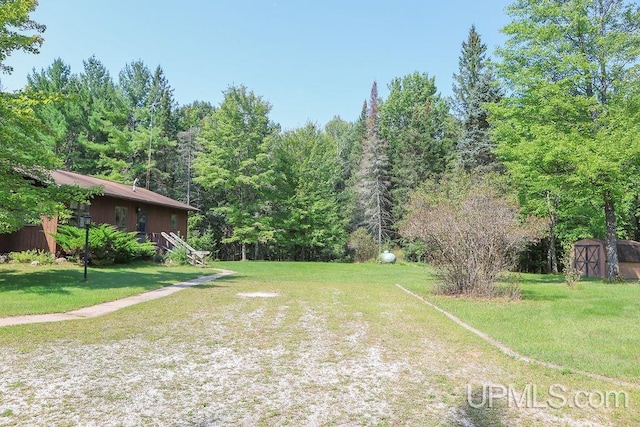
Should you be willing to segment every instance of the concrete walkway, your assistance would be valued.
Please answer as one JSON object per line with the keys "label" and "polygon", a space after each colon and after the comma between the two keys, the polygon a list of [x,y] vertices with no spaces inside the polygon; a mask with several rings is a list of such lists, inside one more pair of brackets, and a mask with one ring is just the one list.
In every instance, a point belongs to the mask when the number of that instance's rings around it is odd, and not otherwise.
{"label": "concrete walkway", "polygon": [[184,289],[200,284],[233,274],[235,272],[228,270],[222,270],[218,274],[206,276],[175,284],[136,295],[108,302],[63,313],[58,313],[16,316],[0,318],[0,327],[36,323],[55,322],[91,318],[114,312],[122,308],[167,296]]}

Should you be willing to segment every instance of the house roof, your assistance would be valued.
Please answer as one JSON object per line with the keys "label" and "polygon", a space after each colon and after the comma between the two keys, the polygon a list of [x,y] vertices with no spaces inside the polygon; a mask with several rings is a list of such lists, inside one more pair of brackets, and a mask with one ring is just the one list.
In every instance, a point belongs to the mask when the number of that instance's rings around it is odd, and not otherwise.
{"label": "house roof", "polygon": [[102,187],[104,196],[108,196],[116,198],[142,202],[150,204],[166,206],[184,210],[197,211],[198,209],[178,201],[143,188],[135,188],[131,185],[122,184],[102,179],[63,170],[56,170],[50,174],[57,185],[77,185],[84,188],[88,188],[96,186]]}

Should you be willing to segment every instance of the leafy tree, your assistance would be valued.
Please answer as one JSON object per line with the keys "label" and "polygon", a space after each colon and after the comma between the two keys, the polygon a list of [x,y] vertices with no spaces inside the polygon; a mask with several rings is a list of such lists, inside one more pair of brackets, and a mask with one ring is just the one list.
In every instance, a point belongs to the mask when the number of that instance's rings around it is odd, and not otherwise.
{"label": "leafy tree", "polygon": [[58,209],[63,209],[56,196],[55,198],[51,186],[42,186],[42,183],[52,184],[49,172],[57,166],[57,160],[53,152],[40,142],[45,131],[32,108],[33,102],[23,95],[12,95],[0,93],[0,115],[2,122],[0,129],[0,195],[0,233],[9,233],[22,228],[24,224],[38,222],[41,214],[55,215]]}
{"label": "leafy tree", "polygon": [[124,133],[128,119],[127,105],[121,93],[117,88],[108,70],[97,57],[93,56],[83,62],[84,69],[79,78],[76,101],[81,110],[78,129],[78,143],[80,147],[80,154],[71,166],[74,171],[86,174],[102,176],[106,178],[123,181],[123,176],[127,176],[128,160],[126,154],[121,157],[115,153],[128,153],[129,143],[128,135]]}
{"label": "leafy tree", "polygon": [[358,196],[358,201],[363,213],[365,226],[376,238],[380,249],[382,243],[389,235],[392,228],[390,167],[387,152],[387,144],[380,134],[379,121],[379,101],[376,81],[372,86],[365,124],[365,135],[362,145],[362,156],[357,175],[356,189]]}
{"label": "leafy tree", "polygon": [[139,115],[141,110],[151,104],[150,99],[151,81],[152,75],[148,68],[141,59],[125,65],[119,74],[119,88],[123,95],[130,113],[129,122],[129,127],[134,128],[143,120]]}
{"label": "leafy tree", "polygon": [[[21,51],[37,54],[44,40],[41,34],[46,30],[46,26],[38,23],[29,18],[29,14],[35,10],[38,4],[38,0],[18,0],[6,1],[0,2],[0,72],[6,73],[10,73],[14,70],[11,66],[6,64],[6,59],[15,51]],[[32,31],[35,33],[29,34],[23,33]]]}
{"label": "leafy tree", "polygon": [[495,127],[494,135],[499,144],[498,153],[514,177],[524,177],[536,183],[536,192],[543,197],[548,192],[561,195],[560,202],[569,199],[583,199],[598,200],[604,212],[607,261],[607,278],[612,281],[619,273],[617,251],[617,216],[626,193],[635,193],[637,170],[640,158],[640,147],[635,142],[639,134],[637,68],[640,51],[640,7],[624,0],[574,0],[541,2],[533,0],[518,0],[506,10],[513,20],[503,30],[509,38],[504,48],[499,51],[502,61],[500,70],[512,93],[497,106],[491,108],[490,120]]}
{"label": "leafy tree", "polygon": [[198,152],[202,151],[202,147],[198,141],[198,136],[201,131],[205,118],[211,114],[215,109],[209,102],[196,101],[181,107],[177,111],[179,133],[177,135],[177,146],[176,171],[175,175],[177,189],[179,189],[176,196],[187,204],[198,203],[203,197],[203,192],[201,186],[193,182],[193,162]]}
{"label": "leafy tree", "polygon": [[[64,208],[61,202],[64,198],[61,189],[52,183],[48,172],[59,165],[54,154],[42,141],[45,137],[45,129],[35,113],[34,107],[38,102],[22,93],[17,95],[0,93],[0,233],[10,233],[23,227],[25,223],[38,223],[41,215],[55,215]],[[40,34],[45,27],[30,20],[29,15],[37,5],[37,1],[0,2],[0,71],[8,73],[13,69],[4,62],[13,51],[18,50],[35,53],[42,42]],[[34,35],[23,35],[22,31],[36,31]]]}
{"label": "leafy tree", "polygon": [[[341,216],[348,226],[346,228],[353,229],[362,221],[357,219],[357,204],[356,206],[357,195],[355,187],[356,174],[361,158],[363,134],[360,130],[359,122],[354,123],[345,121],[339,117],[335,117],[327,123],[324,130],[326,135],[333,140],[336,148],[336,160],[339,169],[337,173],[338,177],[335,184]],[[366,117],[366,107],[363,114]],[[362,125],[366,119],[362,118]]]}
{"label": "leafy tree", "polygon": [[198,139],[204,150],[198,153],[194,161],[195,181],[208,190],[219,205],[211,207],[213,213],[224,218],[227,230],[223,243],[236,243],[240,245],[243,260],[247,260],[247,245],[270,241],[273,237],[270,196],[273,190],[274,173],[273,168],[273,156],[270,150],[269,140],[280,130],[268,117],[271,108],[270,104],[243,86],[237,87],[233,86],[224,91],[224,100],[205,122]]}
{"label": "leafy tree", "polygon": [[274,149],[277,159],[278,194],[274,209],[275,213],[275,226],[278,231],[275,237],[275,243],[285,248],[287,257],[299,260],[330,260],[343,255],[345,243],[345,220],[341,215],[336,189],[340,181],[340,166],[338,162],[336,141],[312,124],[307,124],[305,127],[287,132],[278,138]]}
{"label": "leafy tree", "polygon": [[462,43],[462,51],[459,61],[459,73],[454,75],[454,104],[462,121],[463,132],[457,147],[460,166],[466,170],[478,170],[484,172],[496,170],[497,166],[494,150],[495,145],[489,133],[488,110],[483,106],[487,103],[494,103],[500,101],[501,95],[497,82],[493,76],[490,63],[486,56],[487,47],[482,41],[474,26],[472,26],[469,32],[467,40]]}
{"label": "leafy tree", "polygon": [[396,223],[403,218],[411,192],[427,179],[439,177],[449,168],[452,159],[455,130],[454,121],[450,114],[448,104],[437,92],[434,78],[427,75],[416,72],[400,78],[395,78],[389,85],[390,93],[380,109],[380,133],[388,143],[393,201],[393,216]]}

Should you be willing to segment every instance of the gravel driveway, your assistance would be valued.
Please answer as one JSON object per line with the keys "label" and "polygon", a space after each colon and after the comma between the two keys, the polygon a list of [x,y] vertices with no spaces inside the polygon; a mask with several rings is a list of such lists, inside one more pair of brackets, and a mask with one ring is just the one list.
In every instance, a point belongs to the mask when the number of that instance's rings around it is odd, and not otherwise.
{"label": "gravel driveway", "polygon": [[94,319],[7,328],[0,337],[0,425],[81,426],[266,426],[451,425],[607,425],[600,413],[563,411],[550,408],[514,408],[504,405],[473,411],[466,402],[465,385],[524,383],[541,375],[534,368],[512,361],[391,285],[374,293],[358,287],[322,286],[304,289],[291,285],[274,286],[232,277],[216,284],[202,286]]}

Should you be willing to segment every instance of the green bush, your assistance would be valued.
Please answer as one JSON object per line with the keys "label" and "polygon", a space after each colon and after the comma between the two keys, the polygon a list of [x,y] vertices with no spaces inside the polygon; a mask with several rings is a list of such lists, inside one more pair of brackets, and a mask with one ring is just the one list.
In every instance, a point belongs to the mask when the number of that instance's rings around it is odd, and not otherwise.
{"label": "green bush", "polygon": [[[90,228],[89,233],[89,252],[88,256],[90,264],[97,266],[128,263],[139,259],[151,259],[155,253],[155,242],[138,242],[136,232],[124,232],[109,224],[101,224]],[[85,230],[71,226],[60,226],[57,233],[52,234],[56,241],[68,256],[75,258],[80,261],[84,260],[85,240]]]}
{"label": "green bush", "polygon": [[166,253],[164,257],[166,263],[170,264],[185,265],[189,264],[189,259],[187,249],[180,246],[176,246]]}
{"label": "green bush", "polygon": [[27,264],[36,261],[41,264],[53,264],[55,260],[53,255],[47,251],[37,250],[26,250],[28,251],[17,252],[13,252],[9,254],[9,258],[13,261],[19,263],[23,263]]}

